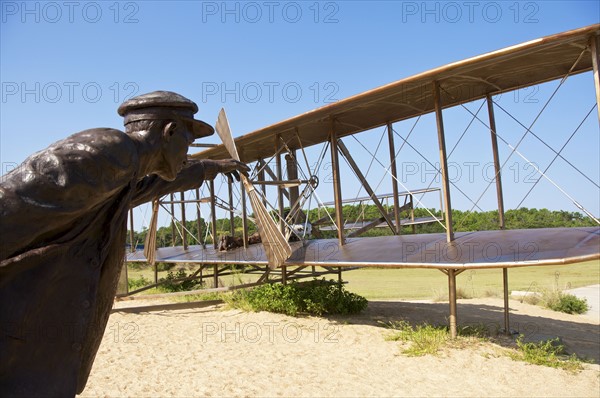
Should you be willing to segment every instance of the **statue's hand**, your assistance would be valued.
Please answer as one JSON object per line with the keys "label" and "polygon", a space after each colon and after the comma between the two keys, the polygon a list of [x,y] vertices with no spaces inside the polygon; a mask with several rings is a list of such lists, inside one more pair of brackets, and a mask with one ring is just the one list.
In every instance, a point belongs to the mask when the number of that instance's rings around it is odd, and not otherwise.
{"label": "statue's hand", "polygon": [[247,176],[251,169],[245,164],[234,159],[226,159],[224,160],[214,160],[217,164],[217,168],[219,172],[225,174],[230,178],[235,178],[238,182],[240,179],[240,173]]}
{"label": "statue's hand", "polygon": [[250,167],[243,163],[234,159],[226,159],[222,160],[218,160],[219,164],[219,171],[222,173],[227,174],[228,177],[234,177],[238,182],[240,179],[240,173],[247,176],[250,171]]}

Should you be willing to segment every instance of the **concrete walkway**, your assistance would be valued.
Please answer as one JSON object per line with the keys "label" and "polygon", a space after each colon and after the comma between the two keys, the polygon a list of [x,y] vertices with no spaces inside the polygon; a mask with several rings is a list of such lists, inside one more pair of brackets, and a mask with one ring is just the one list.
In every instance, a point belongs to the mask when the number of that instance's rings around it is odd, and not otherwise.
{"label": "concrete walkway", "polygon": [[599,322],[600,322],[600,284],[588,286],[567,290],[564,292],[572,294],[580,298],[585,298],[590,308],[584,315],[592,318]]}

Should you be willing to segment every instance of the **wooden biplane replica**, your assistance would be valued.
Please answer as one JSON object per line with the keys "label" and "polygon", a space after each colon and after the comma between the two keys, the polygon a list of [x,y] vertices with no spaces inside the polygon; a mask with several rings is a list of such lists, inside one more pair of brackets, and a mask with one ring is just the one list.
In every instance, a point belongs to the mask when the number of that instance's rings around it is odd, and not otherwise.
{"label": "wooden biplane replica", "polygon": [[[507,160],[499,158],[499,140],[509,146],[511,155],[523,156],[518,147],[525,135],[535,135],[530,125],[517,143],[509,143],[496,128],[494,99],[501,94],[543,83],[560,80],[558,87],[570,76],[587,72],[593,73],[599,121],[600,117],[600,81],[599,77],[600,25],[594,25],[531,41],[433,69],[336,102],[236,138],[235,143],[240,159],[254,168],[249,180],[283,235],[290,240],[291,254],[278,268],[271,267],[263,244],[248,245],[251,214],[247,208],[247,194],[241,186],[227,180],[225,195],[211,181],[199,190],[159,199],[159,203],[173,218],[173,234],[182,236],[183,245],[156,248],[156,261],[195,264],[199,268],[189,277],[214,282],[211,291],[253,286],[270,281],[286,281],[332,273],[341,276],[341,271],[361,267],[438,269],[448,276],[451,333],[456,336],[456,276],[468,269],[496,268],[504,270],[505,330],[509,332],[507,268],[567,264],[600,258],[600,227],[505,230],[502,172]],[[448,157],[443,113],[446,108],[465,108],[491,135],[481,138],[481,145],[491,146],[495,176],[490,185],[496,188],[499,230],[455,232],[452,218],[451,183],[448,176]],[[410,187],[404,185],[396,169],[399,156],[397,138],[403,139],[400,148],[410,143],[396,131],[394,124],[433,113],[437,127],[440,186]],[[381,194],[355,160],[346,142],[359,133],[378,128],[386,133],[389,156],[372,156],[387,177],[387,193]],[[217,208],[230,215],[230,236],[235,235],[234,216],[242,218],[242,247],[224,251],[217,250]],[[209,207],[206,231],[192,239],[198,244],[187,244],[190,232],[186,230],[186,205],[195,207],[199,224],[203,207]],[[356,198],[342,197],[342,158],[367,194]],[[370,219],[344,220],[343,205],[368,203],[379,211],[377,217]],[[323,202],[319,197],[319,170],[324,159],[330,162],[332,179],[326,187],[333,190],[333,201]],[[258,275],[255,281],[232,287],[219,287],[217,278],[239,271]],[[232,156],[225,145],[215,145],[192,155],[195,159],[224,159]],[[415,234],[414,226],[427,223],[441,224],[446,233]],[[482,100],[487,106],[487,117],[479,117],[463,105]],[[439,212],[435,213],[420,205],[425,194],[439,202]],[[127,257],[128,262],[144,262],[146,258],[141,250],[136,250],[132,235],[132,250]],[[572,204],[600,225],[597,217],[557,186]],[[382,227],[390,229],[388,236],[360,237],[367,232]],[[422,207],[429,212],[427,217],[415,217],[415,207]],[[313,148],[320,148],[315,164],[306,153]],[[307,221],[310,210],[320,212],[317,220]],[[540,179],[549,178],[545,170],[536,169]],[[174,206],[182,207],[179,218]],[[555,155],[562,158],[561,152],[553,149]],[[275,196],[274,206],[268,200]]]}

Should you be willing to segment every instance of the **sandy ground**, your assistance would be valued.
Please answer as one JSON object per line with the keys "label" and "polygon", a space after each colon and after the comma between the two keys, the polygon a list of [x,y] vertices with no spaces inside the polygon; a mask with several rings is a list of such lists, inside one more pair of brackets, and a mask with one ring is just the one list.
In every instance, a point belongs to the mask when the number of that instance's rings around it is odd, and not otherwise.
{"label": "sandy ground", "polygon": [[[210,397],[233,396],[333,396],[338,397],[371,396],[557,396],[600,397],[600,329],[596,317],[561,314],[511,300],[511,328],[527,334],[532,339],[560,336],[570,351],[592,359],[596,364],[585,364],[582,372],[575,374],[562,370],[516,362],[501,354],[513,341],[505,338],[499,345],[473,343],[468,348],[446,350],[437,356],[409,357],[400,354],[401,343],[384,340],[389,331],[379,325],[380,321],[405,319],[414,322],[444,323],[448,312],[448,303],[373,301],[361,316],[324,318],[307,317],[297,318],[267,313],[248,313],[195,303],[161,306],[164,302],[146,302],[154,307],[130,308],[141,305],[139,301],[116,303],[83,397],[110,396],[206,396]],[[484,322],[493,331],[503,323],[502,303],[501,299],[476,299],[459,301],[459,322],[463,324]]]}

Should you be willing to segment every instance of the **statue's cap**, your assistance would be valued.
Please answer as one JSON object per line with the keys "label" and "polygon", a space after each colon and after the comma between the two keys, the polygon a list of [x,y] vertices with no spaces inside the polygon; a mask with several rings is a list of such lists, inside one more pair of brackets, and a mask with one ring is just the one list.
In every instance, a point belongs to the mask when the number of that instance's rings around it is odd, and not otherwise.
{"label": "statue's cap", "polygon": [[150,93],[145,94],[134,97],[126,101],[118,107],[118,111],[119,115],[123,116],[125,125],[135,121],[146,120],[160,120],[171,119],[180,120],[186,123],[196,138],[208,136],[214,133],[213,127],[202,121],[194,119],[194,114],[198,112],[198,106],[192,101],[179,94],[168,91],[155,91]]}

